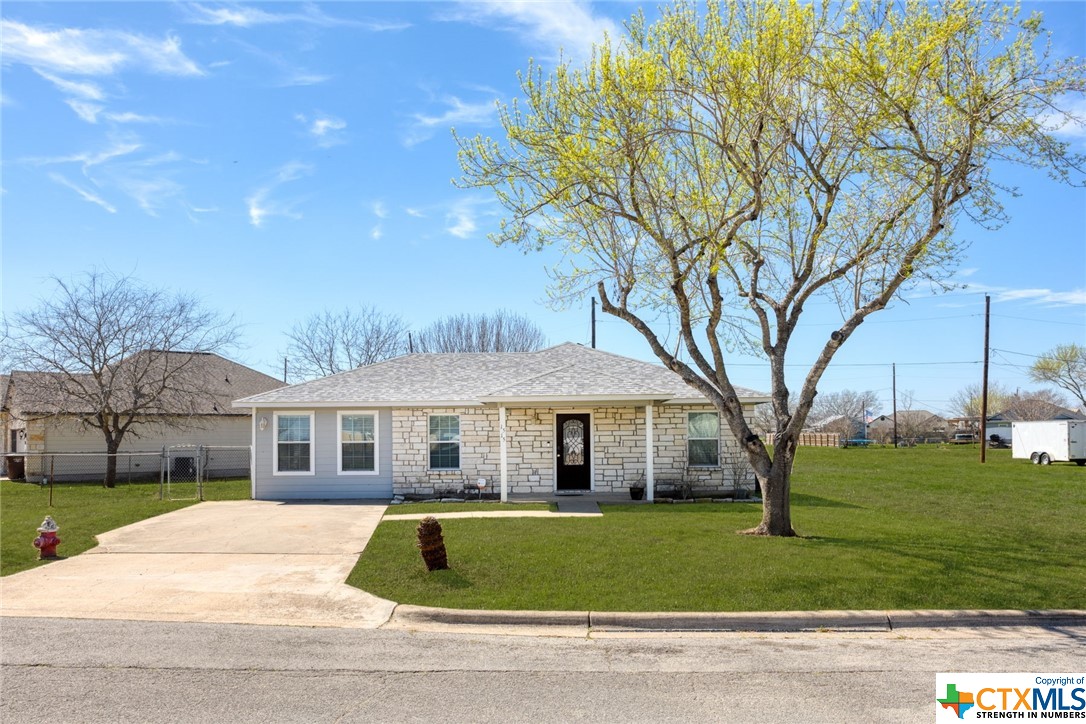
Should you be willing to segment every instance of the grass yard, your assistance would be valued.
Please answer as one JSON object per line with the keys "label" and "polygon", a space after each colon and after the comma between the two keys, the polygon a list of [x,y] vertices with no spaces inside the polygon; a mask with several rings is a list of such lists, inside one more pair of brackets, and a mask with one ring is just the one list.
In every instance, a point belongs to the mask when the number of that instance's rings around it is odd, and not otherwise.
{"label": "grass yard", "polygon": [[462,608],[578,610],[723,610],[1047,608],[1086,609],[1086,470],[1066,463],[1043,467],[1010,458],[1009,451],[990,451],[987,465],[979,465],[976,448],[922,447],[906,449],[802,448],[796,464],[793,486],[793,524],[801,538],[769,539],[734,535],[761,519],[757,503],[605,506],[602,519],[449,519],[442,522],[452,570],[427,574],[415,545],[415,522],[383,522],[347,581],[369,592],[403,603]]}
{"label": "grass yard", "polygon": [[[47,563],[37,559],[38,551],[31,544],[45,515],[52,515],[60,527],[58,535],[62,542],[58,549],[60,556],[70,557],[95,547],[97,534],[194,504],[195,500],[177,501],[159,500],[159,482],[133,483],[118,483],[114,489],[105,489],[101,483],[55,483],[53,491],[53,507],[49,507],[49,488],[34,484],[0,480],[0,575],[7,575]],[[209,500],[249,499],[250,481],[246,479],[205,483],[205,498]]]}

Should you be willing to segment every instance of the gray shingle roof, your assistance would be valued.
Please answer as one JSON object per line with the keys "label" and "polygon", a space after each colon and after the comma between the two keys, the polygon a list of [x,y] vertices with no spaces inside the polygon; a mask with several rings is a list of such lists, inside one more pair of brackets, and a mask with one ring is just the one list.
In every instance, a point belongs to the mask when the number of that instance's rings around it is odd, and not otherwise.
{"label": "gray shingle roof", "polygon": [[[566,343],[540,351],[519,353],[454,353],[406,355],[334,375],[237,400],[235,405],[243,407],[283,404],[373,404],[377,405],[443,403],[470,403],[564,397],[590,398],[637,397],[645,399],[701,398],[700,394],[684,383],[679,376],[661,366],[570,343]],[[743,388],[736,388],[741,398],[763,398],[764,394]]]}

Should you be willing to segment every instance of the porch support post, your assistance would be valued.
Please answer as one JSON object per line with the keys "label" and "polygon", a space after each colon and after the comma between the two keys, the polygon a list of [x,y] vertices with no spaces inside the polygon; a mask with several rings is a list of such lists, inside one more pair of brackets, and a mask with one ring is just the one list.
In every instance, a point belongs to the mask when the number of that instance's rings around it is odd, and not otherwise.
{"label": "porch support post", "polygon": [[499,427],[500,449],[500,499],[503,504],[508,501],[508,476],[507,453],[507,438],[506,409],[504,405],[499,405]]}
{"label": "porch support post", "polygon": [[650,402],[645,409],[645,431],[646,441],[645,464],[645,476],[646,498],[651,503],[654,499],[654,443],[653,420],[653,406]]}

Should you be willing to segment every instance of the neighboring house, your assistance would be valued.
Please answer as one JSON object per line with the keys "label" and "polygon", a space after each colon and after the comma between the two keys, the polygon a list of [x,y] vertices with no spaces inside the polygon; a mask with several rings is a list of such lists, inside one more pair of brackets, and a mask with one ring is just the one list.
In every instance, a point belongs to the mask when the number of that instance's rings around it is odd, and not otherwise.
{"label": "neighboring house", "polygon": [[7,406],[7,395],[9,384],[9,375],[0,375],[0,475],[7,475],[7,459],[5,455],[15,449],[17,435],[12,436],[10,417]]}
{"label": "neighboring house", "polygon": [[[660,366],[569,343],[531,353],[413,354],[235,401],[235,406],[253,411],[254,497],[260,499],[351,498],[388,498],[394,495],[431,495],[485,480],[488,492],[497,489],[503,495],[622,491],[640,483],[647,486],[650,499],[654,485],[681,481],[698,488],[732,489],[739,477],[746,490],[755,487],[752,473],[735,440],[713,406],[674,373]],[[767,401],[767,396],[745,389],[736,390],[750,420],[755,404]]]}
{"label": "neighboring house", "polygon": [[[283,387],[282,381],[212,353],[169,352],[168,355],[186,355],[193,358],[187,363],[189,387],[198,386],[203,394],[189,397],[182,393],[164,395],[154,414],[141,415],[141,424],[133,426],[123,438],[119,452],[160,451],[165,446],[195,445],[248,446],[251,440],[250,417],[230,404],[236,398]],[[0,419],[4,423],[5,453],[24,453],[27,480],[38,481],[48,470],[43,453],[89,453],[80,464],[80,472],[98,474],[104,471],[105,442],[101,430],[82,423],[78,415],[91,413],[81,402],[59,392],[59,373],[13,371],[8,378]]]}
{"label": "neighboring house", "polygon": [[819,433],[835,433],[845,440],[862,439],[866,437],[866,430],[863,420],[855,416],[837,414],[815,420],[809,421],[806,430]]}
{"label": "neighboring house", "polygon": [[[897,434],[899,439],[944,439],[949,426],[947,420],[933,413],[923,410],[902,410],[897,412]],[[893,415],[880,415],[868,423],[868,437],[884,443],[892,442],[895,430],[895,419]]]}

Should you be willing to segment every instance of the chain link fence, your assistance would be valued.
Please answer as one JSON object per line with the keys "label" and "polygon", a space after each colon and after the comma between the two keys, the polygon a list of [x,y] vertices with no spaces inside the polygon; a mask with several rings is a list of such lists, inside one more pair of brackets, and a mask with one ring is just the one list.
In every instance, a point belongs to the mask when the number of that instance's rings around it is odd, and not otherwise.
{"label": "chain link fence", "polygon": [[156,451],[133,451],[114,454],[81,452],[46,452],[12,453],[5,456],[8,478],[42,485],[57,483],[105,485],[113,467],[113,484],[158,484],[159,497],[172,500],[205,499],[209,492],[214,499],[216,487],[248,480],[250,476],[251,449],[247,446],[184,445],[165,447]]}

